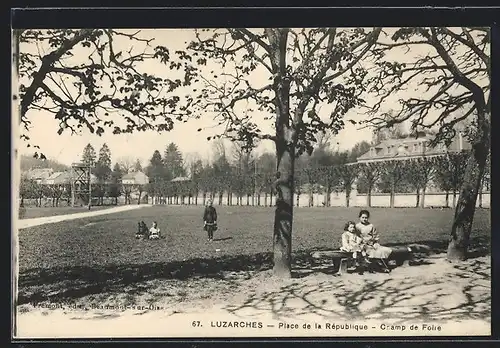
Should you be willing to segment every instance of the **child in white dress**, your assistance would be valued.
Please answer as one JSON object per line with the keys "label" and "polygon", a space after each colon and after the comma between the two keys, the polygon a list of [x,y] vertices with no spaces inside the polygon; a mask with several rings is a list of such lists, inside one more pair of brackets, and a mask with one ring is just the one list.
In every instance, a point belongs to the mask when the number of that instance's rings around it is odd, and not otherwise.
{"label": "child in white dress", "polygon": [[154,221],[152,226],[149,230],[149,239],[159,239],[160,237],[160,230],[157,225],[157,223],[158,222]]}
{"label": "child in white dress", "polygon": [[353,257],[356,261],[356,265],[358,265],[359,258],[360,256],[365,257],[367,253],[364,251],[363,240],[357,231],[355,227],[355,223],[352,221],[350,221],[345,224],[344,231],[342,235],[342,245],[340,250],[353,253]]}

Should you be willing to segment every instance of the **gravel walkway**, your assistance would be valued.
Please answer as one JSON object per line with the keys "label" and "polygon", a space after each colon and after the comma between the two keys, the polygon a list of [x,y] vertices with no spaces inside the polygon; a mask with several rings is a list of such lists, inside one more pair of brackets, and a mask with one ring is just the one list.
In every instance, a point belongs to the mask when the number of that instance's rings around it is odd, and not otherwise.
{"label": "gravel walkway", "polygon": [[14,227],[20,229],[32,227],[45,224],[61,222],[62,221],[71,220],[89,217],[102,215],[132,210],[148,207],[152,206],[148,204],[143,204],[141,205],[129,205],[106,209],[70,214],[44,217],[28,219],[23,219],[15,221]]}

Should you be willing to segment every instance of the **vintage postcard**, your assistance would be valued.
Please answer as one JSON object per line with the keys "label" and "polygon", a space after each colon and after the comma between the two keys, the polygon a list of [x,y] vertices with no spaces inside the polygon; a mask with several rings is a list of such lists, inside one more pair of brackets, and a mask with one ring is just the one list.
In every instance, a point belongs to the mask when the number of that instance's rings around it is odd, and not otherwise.
{"label": "vintage postcard", "polygon": [[13,276],[14,294],[12,310],[14,338],[172,338],[255,337],[474,336],[491,335],[490,98],[491,71],[489,27],[381,27],[317,28],[129,29],[17,29],[12,31],[13,119]]}

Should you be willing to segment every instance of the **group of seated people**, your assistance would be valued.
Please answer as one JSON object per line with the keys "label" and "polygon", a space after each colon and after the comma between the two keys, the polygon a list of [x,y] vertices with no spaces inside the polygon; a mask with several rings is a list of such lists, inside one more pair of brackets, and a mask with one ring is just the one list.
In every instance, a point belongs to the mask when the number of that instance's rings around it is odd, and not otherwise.
{"label": "group of seated people", "polygon": [[151,240],[160,239],[161,235],[160,234],[160,230],[157,225],[156,221],[153,222],[151,227],[148,230],[148,228],[144,221],[140,221],[139,223],[138,221],[138,230],[135,235],[136,239],[149,239]]}
{"label": "group of seated people", "polygon": [[354,260],[356,269],[360,267],[365,268],[370,266],[374,261],[386,273],[390,272],[386,262],[392,252],[391,248],[383,246],[379,244],[379,236],[374,225],[369,222],[370,213],[366,210],[361,210],[359,214],[359,222],[357,223],[350,221],[345,224],[344,231],[342,235],[342,245],[340,249],[343,251],[351,253]]}

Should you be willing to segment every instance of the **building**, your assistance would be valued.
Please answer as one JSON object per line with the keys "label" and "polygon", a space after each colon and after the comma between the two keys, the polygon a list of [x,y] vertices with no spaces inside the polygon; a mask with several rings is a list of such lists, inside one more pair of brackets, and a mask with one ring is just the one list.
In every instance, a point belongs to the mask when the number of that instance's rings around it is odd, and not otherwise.
{"label": "building", "polygon": [[59,185],[70,184],[71,182],[71,173],[66,171],[67,172],[55,172],[53,173],[47,178],[43,181],[43,184],[50,185]]}
{"label": "building", "polygon": [[122,184],[125,185],[145,185],[149,183],[149,177],[145,174],[143,172],[138,171],[134,172],[133,172],[123,175],[122,180]]}
{"label": "building", "polygon": [[381,161],[396,160],[404,160],[419,157],[428,157],[444,155],[448,152],[458,152],[464,150],[470,149],[471,145],[469,144],[461,133],[458,133],[448,147],[442,143],[438,144],[434,147],[428,146],[433,136],[431,135],[427,135],[416,138],[414,137],[409,137],[401,139],[389,139],[381,141],[380,143],[373,146],[364,154],[357,158],[357,163],[365,163]]}
{"label": "building", "polygon": [[54,172],[52,168],[36,168],[29,170],[26,174],[26,178],[30,180],[32,180],[39,184],[41,184],[47,179],[51,176],[52,176]]}
{"label": "building", "polygon": [[172,178],[171,182],[187,182],[191,181],[191,179],[187,177],[177,177],[173,179]]}

